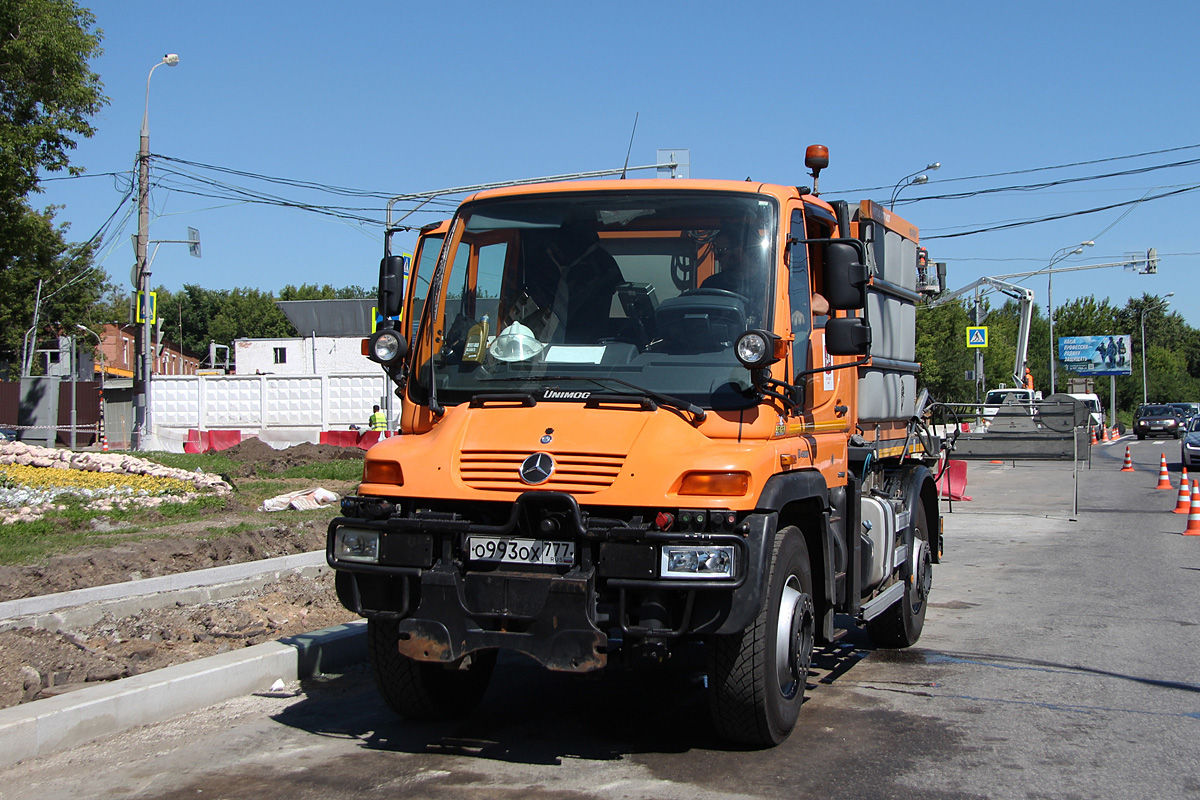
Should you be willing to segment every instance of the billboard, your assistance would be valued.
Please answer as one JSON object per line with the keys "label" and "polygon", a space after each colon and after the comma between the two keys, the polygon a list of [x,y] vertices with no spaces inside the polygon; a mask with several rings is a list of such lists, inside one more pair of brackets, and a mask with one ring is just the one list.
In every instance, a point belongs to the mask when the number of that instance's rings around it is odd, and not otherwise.
{"label": "billboard", "polygon": [[1103,336],[1058,337],[1058,362],[1065,369],[1084,376],[1131,375],[1131,335],[1109,335]]}

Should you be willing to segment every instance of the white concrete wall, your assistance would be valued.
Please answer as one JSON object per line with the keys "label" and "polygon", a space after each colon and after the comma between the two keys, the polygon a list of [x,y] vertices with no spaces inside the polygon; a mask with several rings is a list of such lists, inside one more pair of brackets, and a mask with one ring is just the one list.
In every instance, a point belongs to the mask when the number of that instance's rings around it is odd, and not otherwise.
{"label": "white concrete wall", "polygon": [[[384,406],[392,387],[380,368],[374,364],[374,375],[278,375],[153,376],[151,391],[152,448],[181,453],[190,430],[241,430],[244,437],[255,436],[279,448],[305,442],[318,443],[321,431],[346,430],[353,424],[365,430],[373,404]],[[396,429],[400,410],[399,400],[392,396],[391,429]]]}

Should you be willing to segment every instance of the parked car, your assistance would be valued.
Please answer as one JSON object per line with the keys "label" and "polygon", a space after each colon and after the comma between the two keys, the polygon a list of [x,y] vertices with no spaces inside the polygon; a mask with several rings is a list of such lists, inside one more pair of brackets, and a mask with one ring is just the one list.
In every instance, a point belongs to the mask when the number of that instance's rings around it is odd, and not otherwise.
{"label": "parked car", "polygon": [[1188,423],[1186,432],[1181,442],[1181,461],[1184,467],[1191,468],[1195,466],[1200,458],[1200,415],[1193,417]]}
{"label": "parked car", "polygon": [[1186,431],[1185,421],[1181,411],[1168,404],[1142,405],[1137,411],[1134,424],[1134,433],[1139,440],[1143,440],[1148,436],[1168,436],[1176,438],[1182,437]]}

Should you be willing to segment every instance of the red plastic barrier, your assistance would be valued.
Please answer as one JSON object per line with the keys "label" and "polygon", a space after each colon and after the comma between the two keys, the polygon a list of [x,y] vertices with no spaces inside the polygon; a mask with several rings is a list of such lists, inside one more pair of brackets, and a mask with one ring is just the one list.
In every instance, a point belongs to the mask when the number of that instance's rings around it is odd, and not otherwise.
{"label": "red plastic barrier", "polygon": [[209,431],[197,431],[193,429],[187,432],[187,440],[184,444],[184,452],[206,452],[209,448]]}
{"label": "red plastic barrier", "polygon": [[378,442],[385,432],[368,430],[360,432],[355,445],[365,451]]}
{"label": "red plastic barrier", "polygon": [[321,431],[318,441],[322,444],[341,447],[352,447],[357,445],[359,432],[354,430],[334,430],[330,431]]}
{"label": "red plastic barrier", "polygon": [[962,494],[967,484],[967,462],[963,460],[950,460],[945,470],[937,482],[939,495],[954,500],[970,501],[972,497]]}
{"label": "red plastic barrier", "polygon": [[206,432],[209,438],[209,446],[208,450],[214,451],[218,451],[230,448],[240,443],[242,439],[242,432],[239,430],[214,430]]}

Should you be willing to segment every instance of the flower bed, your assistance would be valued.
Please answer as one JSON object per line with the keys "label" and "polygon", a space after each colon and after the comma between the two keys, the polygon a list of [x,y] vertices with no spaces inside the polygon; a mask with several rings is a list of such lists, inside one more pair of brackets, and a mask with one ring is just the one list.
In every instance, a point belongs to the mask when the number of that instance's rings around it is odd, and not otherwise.
{"label": "flower bed", "polygon": [[125,454],[79,452],[38,447],[11,441],[0,446],[0,524],[36,520],[48,511],[62,509],[61,501],[68,496],[82,499],[92,509],[100,511],[186,502],[202,495],[222,494],[232,491],[232,487],[219,476],[167,467]]}

